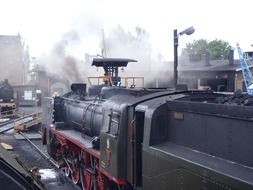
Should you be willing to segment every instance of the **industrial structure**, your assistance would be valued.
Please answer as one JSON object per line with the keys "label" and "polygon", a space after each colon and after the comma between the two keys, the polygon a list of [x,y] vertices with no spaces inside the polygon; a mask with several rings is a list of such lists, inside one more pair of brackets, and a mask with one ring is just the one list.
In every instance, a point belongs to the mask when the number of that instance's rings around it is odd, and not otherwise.
{"label": "industrial structure", "polygon": [[25,75],[29,68],[29,56],[28,51],[25,46],[20,35],[19,34],[17,35],[0,35],[0,81],[5,79],[9,79],[10,84],[15,85],[20,85],[24,84],[26,80],[26,76]]}
{"label": "industrial structure", "polygon": [[253,81],[252,72],[250,70],[248,63],[250,59],[250,57],[246,55],[249,55],[244,53],[243,53],[238,43],[237,45],[237,49],[239,57],[241,68],[244,80],[245,87],[248,94],[252,96],[253,94]]}
{"label": "industrial structure", "polygon": [[[201,55],[197,55],[186,57],[179,57],[178,70],[179,75],[178,78],[178,84],[183,84],[187,85],[189,89],[208,89],[219,92],[235,92],[237,91],[246,92],[246,88],[245,88],[241,66],[239,60],[234,59],[234,50],[231,50],[229,59],[215,60],[211,60],[208,54]],[[173,76],[173,70],[168,66],[168,70],[163,72],[167,76]],[[160,87],[165,87],[165,85],[173,86],[173,81],[168,80],[167,83],[161,82],[159,83],[164,85]],[[253,71],[252,58],[248,62],[249,66],[249,70],[252,72]],[[168,65],[173,65],[172,62],[166,62],[167,66]],[[246,52],[250,54],[250,52]]]}

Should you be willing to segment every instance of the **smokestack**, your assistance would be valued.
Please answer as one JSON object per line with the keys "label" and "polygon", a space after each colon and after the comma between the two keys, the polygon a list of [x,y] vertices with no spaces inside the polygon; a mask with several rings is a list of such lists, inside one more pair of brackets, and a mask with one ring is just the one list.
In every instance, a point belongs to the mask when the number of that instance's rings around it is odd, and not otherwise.
{"label": "smokestack", "polygon": [[207,51],[205,55],[205,64],[206,66],[210,66],[210,53]]}
{"label": "smokestack", "polygon": [[232,48],[230,48],[229,57],[229,65],[233,65],[234,63],[234,49]]}

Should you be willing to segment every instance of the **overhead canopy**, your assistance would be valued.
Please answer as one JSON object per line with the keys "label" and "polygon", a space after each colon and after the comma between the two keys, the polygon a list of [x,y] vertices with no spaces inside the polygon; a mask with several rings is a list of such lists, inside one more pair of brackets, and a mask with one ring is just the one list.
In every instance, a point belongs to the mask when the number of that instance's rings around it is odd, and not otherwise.
{"label": "overhead canopy", "polygon": [[131,59],[115,58],[94,58],[92,64],[92,66],[102,67],[106,66],[111,67],[126,67],[129,61],[130,62],[138,62],[135,60]]}

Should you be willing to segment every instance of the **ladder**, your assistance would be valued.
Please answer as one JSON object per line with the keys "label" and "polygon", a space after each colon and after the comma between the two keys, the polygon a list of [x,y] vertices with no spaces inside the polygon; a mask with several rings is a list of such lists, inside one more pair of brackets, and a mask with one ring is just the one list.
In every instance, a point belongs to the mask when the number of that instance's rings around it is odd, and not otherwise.
{"label": "ladder", "polygon": [[247,92],[249,95],[253,95],[253,81],[252,74],[250,70],[247,62],[248,60],[244,55],[244,54],[241,49],[238,43],[237,44],[237,49],[239,57],[240,65],[241,65],[242,73],[244,78],[244,82],[247,90]]}

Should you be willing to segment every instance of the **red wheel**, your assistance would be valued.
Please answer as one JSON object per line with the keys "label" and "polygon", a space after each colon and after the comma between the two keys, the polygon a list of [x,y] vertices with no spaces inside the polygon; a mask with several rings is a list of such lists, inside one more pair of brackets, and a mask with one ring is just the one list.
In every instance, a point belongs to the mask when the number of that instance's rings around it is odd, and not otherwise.
{"label": "red wheel", "polygon": [[84,169],[85,170],[81,169],[80,170],[80,180],[82,188],[82,190],[90,190],[91,188],[91,175]]}
{"label": "red wheel", "polygon": [[65,169],[65,174],[68,178],[70,175],[70,170],[68,166],[65,166],[64,171]]}
{"label": "red wheel", "polygon": [[79,169],[75,168],[73,171],[72,176],[72,180],[74,184],[77,184],[79,181],[80,176]]}

